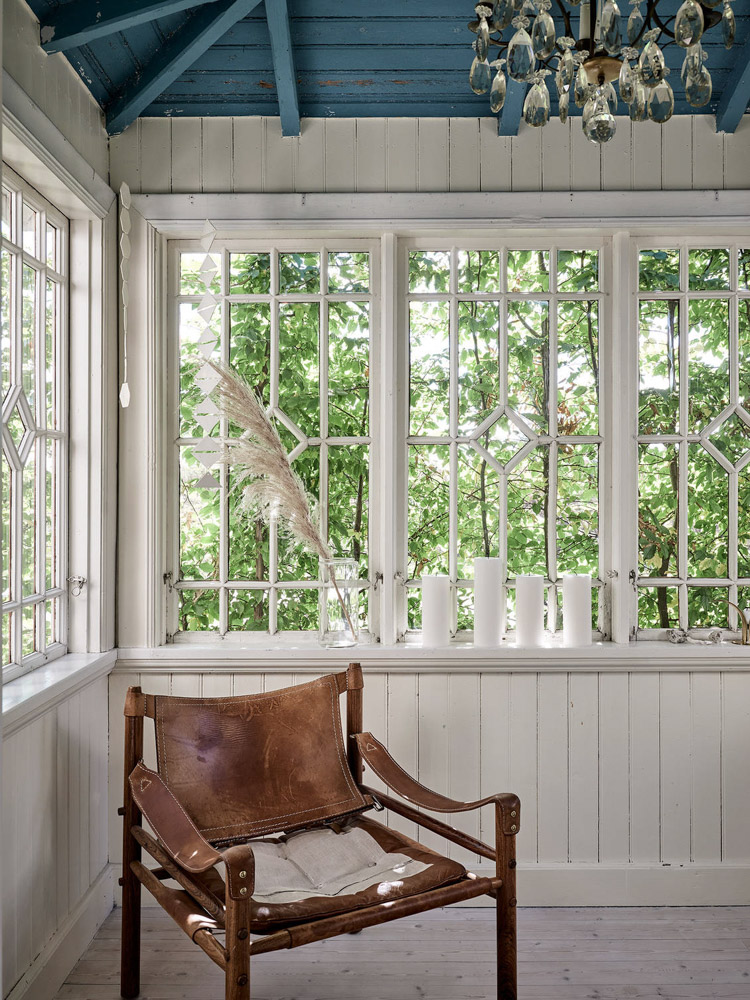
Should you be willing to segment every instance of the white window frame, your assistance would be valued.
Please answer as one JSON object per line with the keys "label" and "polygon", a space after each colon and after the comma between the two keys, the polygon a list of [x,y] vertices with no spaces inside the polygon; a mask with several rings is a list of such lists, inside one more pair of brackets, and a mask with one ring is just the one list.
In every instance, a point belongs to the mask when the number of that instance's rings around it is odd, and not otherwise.
{"label": "white window frame", "polygon": [[[689,301],[699,299],[720,299],[728,302],[729,378],[730,406],[738,405],[738,312],[740,299],[750,299],[750,290],[738,289],[738,249],[750,249],[750,236],[743,239],[730,234],[725,239],[703,238],[693,233],[682,237],[643,237],[632,240],[632,264],[635,304],[634,315],[634,340],[639,341],[638,304],[642,301],[675,301],[679,303],[678,324],[679,396],[678,427],[675,433],[642,435],[637,424],[637,402],[639,382],[638,355],[634,377],[634,393],[636,400],[636,437],[638,444],[657,443],[680,443],[678,498],[679,519],[677,555],[677,574],[672,577],[648,577],[637,574],[636,588],[670,587],[678,591],[679,629],[688,630],[688,587],[728,587],[729,599],[736,604],[738,587],[750,587],[750,577],[739,577],[737,570],[738,540],[738,473],[710,441],[708,453],[724,468],[728,477],[728,575],[720,578],[692,578],[687,574],[689,537],[688,528],[688,444],[702,442],[718,421],[719,414],[699,433],[688,433],[689,369]],[[689,262],[688,254],[691,249],[728,249],[730,257],[730,285],[728,290],[690,290],[688,278]],[[639,257],[641,250],[680,250],[679,290],[661,291],[639,291]],[[668,629],[640,628],[636,616],[636,637],[647,640],[664,638]],[[728,626],[722,629],[726,638],[738,628],[738,617],[736,609],[728,607]],[[700,636],[719,626],[704,628],[690,626],[689,634]],[[638,538],[635,538],[635,567],[639,566]],[[750,460],[749,452],[739,463],[742,469]]]}
{"label": "white window frame", "polygon": [[[327,437],[328,309],[323,307],[334,301],[367,301],[370,306],[370,434],[355,441],[369,447],[370,486],[375,480],[372,474],[380,452],[373,429],[379,425],[378,381],[380,368],[379,306],[380,248],[377,240],[342,237],[278,239],[269,234],[269,238],[228,239],[215,241],[209,253],[221,256],[219,302],[266,302],[271,306],[271,413],[280,413],[273,375],[278,355],[278,304],[314,302],[320,304],[320,397],[321,435],[307,439],[307,445],[319,448],[321,484],[327,469],[327,446],[354,442],[350,440]],[[317,633],[290,630],[279,632],[276,627],[276,607],[278,590],[322,589],[322,581],[277,581],[271,573],[267,582],[228,580],[227,525],[223,526],[218,581],[184,581],[180,580],[179,515],[179,446],[191,441],[179,437],[179,302],[199,301],[201,296],[179,295],[179,253],[205,253],[197,241],[171,240],[166,246],[168,295],[167,323],[170,334],[167,349],[167,501],[166,638],[176,643],[199,643],[214,639],[258,648],[268,644],[269,631],[227,631],[227,596],[220,600],[220,627],[218,632],[178,632],[179,596],[180,590],[217,590],[225,596],[228,590],[261,590],[269,594],[269,628],[271,641],[290,644],[304,642]],[[229,292],[229,255],[233,253],[270,253],[271,263],[271,293],[250,295]],[[370,291],[336,293],[327,291],[328,251],[369,252]],[[282,293],[278,287],[279,254],[318,252],[321,264],[319,293]],[[378,513],[370,490],[368,521],[368,577],[362,577],[360,600],[368,599],[368,630],[361,632],[362,641],[373,641],[379,634],[379,604],[373,584],[376,580],[371,541],[379,535]],[[221,360],[227,363],[230,337],[230,308],[221,308]],[[271,524],[269,542],[274,566],[278,539],[278,528]],[[226,501],[226,478],[216,465],[212,471],[221,482],[222,510]],[[325,494],[319,510],[325,519],[326,505]],[[298,445],[291,454],[293,460],[301,449]]]}
{"label": "white window frame", "polygon": [[[14,328],[10,336],[18,342],[22,337],[22,264],[27,261],[40,276],[37,280],[35,346],[37,373],[44,372],[46,299],[45,294],[47,274],[51,274],[59,290],[58,312],[60,324],[55,362],[56,396],[59,402],[60,426],[57,430],[46,429],[45,380],[37,378],[35,406],[37,413],[34,444],[38,471],[40,455],[46,461],[46,441],[51,438],[58,442],[59,453],[55,499],[57,584],[50,589],[46,589],[46,503],[45,476],[36,471],[36,520],[35,559],[38,586],[32,596],[22,597],[22,562],[20,555],[22,512],[20,503],[15,505],[10,528],[11,548],[17,556],[11,562],[15,599],[2,604],[3,618],[9,613],[13,614],[13,646],[17,651],[22,649],[23,610],[35,606],[37,644],[40,648],[5,667],[2,679],[5,683],[67,653],[68,590],[67,586],[68,546],[68,451],[69,436],[68,391],[69,352],[68,347],[69,257],[69,221],[37,191],[7,165],[3,164],[3,186],[8,188],[15,203],[13,208],[14,226],[21,227],[20,206],[26,203],[37,212],[37,239],[45,234],[48,220],[59,232],[57,271],[47,266],[47,262],[24,251],[22,245],[2,236],[2,247],[16,259],[13,276],[15,309],[8,318]],[[53,599],[58,601],[58,640],[46,645],[45,602]],[[3,404],[3,422],[18,402],[20,382],[15,384]],[[13,377],[18,375],[21,357],[15,357]],[[4,309],[10,305],[6,296]]]}

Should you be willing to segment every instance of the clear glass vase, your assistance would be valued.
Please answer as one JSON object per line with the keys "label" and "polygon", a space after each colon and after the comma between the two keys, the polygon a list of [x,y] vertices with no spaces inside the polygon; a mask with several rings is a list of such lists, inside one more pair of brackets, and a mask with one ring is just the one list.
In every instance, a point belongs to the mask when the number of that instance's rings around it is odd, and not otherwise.
{"label": "clear glass vase", "polygon": [[347,647],[356,645],[358,638],[359,569],[357,560],[350,558],[336,558],[321,561],[323,586],[321,591],[320,608],[319,641],[323,647]]}

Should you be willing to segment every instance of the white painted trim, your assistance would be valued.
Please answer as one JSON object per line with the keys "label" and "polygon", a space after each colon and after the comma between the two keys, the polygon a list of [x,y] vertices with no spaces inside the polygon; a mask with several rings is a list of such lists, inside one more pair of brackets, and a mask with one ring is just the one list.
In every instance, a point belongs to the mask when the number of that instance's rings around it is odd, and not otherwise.
{"label": "white painted trim", "polygon": [[2,689],[2,736],[6,738],[82,688],[87,686],[98,678],[111,672],[116,662],[118,652],[114,649],[104,653],[92,654],[70,653],[23,675],[4,685]]}
{"label": "white painted trim", "polygon": [[722,191],[690,191],[688,218],[685,213],[686,199],[685,191],[563,192],[516,192],[333,194],[134,194],[132,203],[152,226],[169,238],[197,237],[204,219],[211,219],[223,233],[245,232],[255,224],[268,230],[299,223],[309,229],[317,225],[359,231],[365,223],[378,223],[378,230],[402,232],[407,224],[435,230],[447,222],[464,224],[473,232],[506,224],[518,228],[596,228],[600,236],[607,226],[632,230],[642,226],[654,228],[663,235],[665,226],[690,227],[691,231],[722,219],[723,224],[747,225],[750,218],[750,190]]}
{"label": "white painted trim", "polygon": [[[750,865],[716,865],[573,864],[525,864],[519,861],[517,886],[519,907],[622,906],[695,906],[746,905],[750,896]],[[471,869],[481,876],[493,876],[496,870],[490,864]],[[495,906],[494,901],[487,897],[481,897],[464,905]]]}
{"label": "white painted trim", "polygon": [[376,644],[339,649],[323,649],[314,642],[250,648],[221,642],[197,644],[187,643],[148,648],[119,648],[115,672],[153,669],[206,673],[212,670],[240,673],[263,673],[286,669],[301,673],[340,669],[354,659],[373,671],[440,672],[512,671],[555,672],[600,672],[723,671],[750,672],[750,656],[746,647],[726,644],[720,647],[675,645],[664,641],[642,641],[626,644],[599,642],[583,648],[563,647],[559,639],[539,649],[520,649],[509,643],[496,651],[458,642],[440,649],[407,644],[389,648]]}
{"label": "white painted trim", "polygon": [[52,1000],[79,959],[90,943],[96,932],[113,908],[114,902],[114,879],[112,865],[106,866],[77,905],[55,932],[29,968],[7,996],[7,1000]]}
{"label": "white painted trim", "polygon": [[105,218],[115,198],[115,194],[106,182],[88,163],[7,71],[3,69],[2,88],[3,156],[8,163],[70,218],[92,217]]}

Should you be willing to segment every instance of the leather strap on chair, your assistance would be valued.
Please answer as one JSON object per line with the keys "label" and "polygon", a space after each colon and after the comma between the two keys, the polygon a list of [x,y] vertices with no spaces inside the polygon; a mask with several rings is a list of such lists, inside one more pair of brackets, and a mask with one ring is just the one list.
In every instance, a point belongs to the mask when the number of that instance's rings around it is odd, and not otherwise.
{"label": "leather strap on chair", "polygon": [[242,844],[230,847],[222,851],[222,856],[226,866],[227,882],[230,898],[237,900],[246,900],[252,895],[254,889],[255,869],[255,860],[250,844]]}
{"label": "leather strap on chair", "polygon": [[182,867],[188,871],[198,873],[205,871],[222,860],[222,855],[206,841],[188,815],[158,774],[139,762],[130,774],[129,782],[134,800],[150,824],[167,853]]}
{"label": "leather strap on chair", "polygon": [[450,799],[426,787],[414,779],[398,765],[388,751],[370,732],[356,734],[352,736],[357,742],[362,759],[383,782],[403,798],[422,808],[447,813],[470,811],[490,803],[496,804],[501,809],[503,832],[507,834],[516,834],[520,826],[520,803],[516,796],[509,794],[492,795],[479,800],[464,802]]}

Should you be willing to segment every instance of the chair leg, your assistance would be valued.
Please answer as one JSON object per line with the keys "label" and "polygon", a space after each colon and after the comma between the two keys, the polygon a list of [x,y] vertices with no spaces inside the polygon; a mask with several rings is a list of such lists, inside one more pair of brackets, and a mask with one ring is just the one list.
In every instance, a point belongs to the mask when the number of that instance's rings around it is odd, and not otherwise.
{"label": "chair leg", "polygon": [[517,1000],[517,922],[515,836],[503,834],[499,828],[499,821],[496,844],[497,856],[497,871],[504,883],[496,893],[497,982],[497,1000]]}
{"label": "chair leg", "polygon": [[128,858],[123,870],[122,890],[121,991],[121,996],[127,1000],[137,997],[140,991],[140,941],[141,919],[141,884],[130,868]]}
{"label": "chair leg", "polygon": [[250,923],[249,902],[227,899],[226,916],[226,951],[227,955],[226,974],[226,1000],[250,1000]]}

